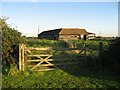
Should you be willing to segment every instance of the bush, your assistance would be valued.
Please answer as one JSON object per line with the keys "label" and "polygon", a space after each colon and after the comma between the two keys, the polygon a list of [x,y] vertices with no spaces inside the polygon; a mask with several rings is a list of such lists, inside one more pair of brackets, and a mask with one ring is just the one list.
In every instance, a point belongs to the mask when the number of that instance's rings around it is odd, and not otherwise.
{"label": "bush", "polygon": [[18,61],[18,57],[19,59],[18,54],[18,49],[19,43],[24,43],[25,41],[25,40],[21,35],[21,33],[16,30],[15,29],[10,27],[6,22],[7,18],[5,17],[1,18],[0,17],[0,22],[1,30],[0,28],[1,31],[0,32],[2,32],[2,58],[3,62],[2,60],[3,65],[11,66],[9,65],[11,64],[19,62]]}
{"label": "bush", "polygon": [[120,74],[119,69],[120,71],[120,58],[119,60],[120,56],[120,37],[115,38],[117,39],[111,40],[108,50],[104,51],[103,56],[103,61],[104,67],[109,69],[110,70],[111,70],[116,73],[119,74]]}

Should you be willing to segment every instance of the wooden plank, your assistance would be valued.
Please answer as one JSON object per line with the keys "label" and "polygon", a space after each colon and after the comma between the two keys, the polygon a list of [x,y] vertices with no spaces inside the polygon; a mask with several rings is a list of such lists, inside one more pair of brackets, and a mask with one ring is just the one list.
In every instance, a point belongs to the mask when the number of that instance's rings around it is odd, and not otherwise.
{"label": "wooden plank", "polygon": [[51,64],[53,63],[48,62],[48,60],[45,60],[46,63]]}
{"label": "wooden plank", "polygon": [[53,61],[75,61],[85,59],[85,57],[80,57],[82,58],[72,58],[60,59],[53,59]]}
{"label": "wooden plank", "polygon": [[55,64],[54,62],[55,67],[57,65],[69,65],[80,64],[78,63],[63,63]]}
{"label": "wooden plank", "polygon": [[[25,51],[30,50],[51,50],[53,48],[51,47],[43,48],[39,48],[29,47],[25,47]],[[55,48],[52,50],[80,50],[84,48],[82,48]]]}
{"label": "wooden plank", "polygon": [[44,59],[39,63],[32,68],[33,69],[34,69],[40,65],[42,63],[52,56],[53,55],[50,55]]}
{"label": "wooden plank", "polygon": [[[71,59],[47,59],[47,61],[68,61],[79,60],[86,59],[84,58],[79,58],[73,59],[69,58]],[[39,59],[35,59],[37,60],[25,60],[28,62],[38,62],[43,61]]]}
{"label": "wooden plank", "polygon": [[42,64],[39,66],[54,66],[54,64]]}
{"label": "wooden plank", "polygon": [[25,52],[31,53],[31,51],[29,50],[25,50]]}
{"label": "wooden plank", "polygon": [[28,55],[26,56],[34,57],[45,56],[53,56],[50,54],[42,54],[40,55]]}
{"label": "wooden plank", "polygon": [[[38,66],[47,66],[45,67],[50,66],[56,66],[53,64],[41,64]],[[29,65],[26,67],[32,67],[36,65],[34,65]]]}
{"label": "wooden plank", "polygon": [[36,71],[46,71],[55,70],[55,68],[49,68],[51,69],[47,69],[35,70]]}
{"label": "wooden plank", "polygon": [[[37,59],[35,60],[25,60],[28,62],[38,62],[43,60]],[[47,59],[47,61],[53,61],[53,59]]]}
{"label": "wooden plank", "polygon": [[55,50],[80,50],[84,48],[58,48],[56,49],[52,49]]}
{"label": "wooden plank", "polygon": [[85,50],[83,49],[78,53],[80,54]]}
{"label": "wooden plank", "polygon": [[51,50],[52,48],[51,47],[43,48],[38,48],[30,47],[26,47],[25,50]]}
{"label": "wooden plank", "polygon": [[[25,50],[51,50],[52,48],[51,47],[45,48],[38,48],[30,47],[26,47]],[[56,49],[52,49],[55,50],[80,50],[84,48],[54,48]]]}

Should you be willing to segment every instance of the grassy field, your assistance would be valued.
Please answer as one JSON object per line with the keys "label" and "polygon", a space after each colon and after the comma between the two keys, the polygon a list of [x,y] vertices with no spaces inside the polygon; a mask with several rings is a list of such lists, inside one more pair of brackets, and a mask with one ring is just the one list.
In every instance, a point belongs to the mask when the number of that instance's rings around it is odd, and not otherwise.
{"label": "grassy field", "polygon": [[58,68],[58,70],[43,72],[19,72],[18,75],[15,75],[3,76],[3,88],[120,88],[120,84],[117,80],[116,82],[113,77],[111,81],[111,77],[100,74],[98,74],[84,70],[79,71],[79,74],[78,72],[75,68],[72,73],[69,73],[69,71],[65,71],[60,69],[60,71]]}
{"label": "grassy field", "polygon": [[[88,63],[87,66],[85,65],[83,60],[78,60],[79,64],[73,65],[69,65],[62,68],[60,67],[55,70],[51,71],[40,72],[30,71],[28,70],[24,72],[23,71],[19,71],[17,67],[13,65],[12,65],[10,69],[6,68],[4,68],[4,74],[2,77],[2,87],[5,88],[116,88],[120,89],[120,77],[110,72],[101,72],[97,67],[96,63],[95,63],[98,59],[98,48],[99,50],[98,43],[100,42],[96,41],[88,41],[84,42],[80,41],[75,41],[76,44],[77,42],[77,47],[81,47],[85,42],[88,48],[87,49],[88,60],[87,58]],[[28,46],[33,47],[48,47],[48,46],[56,48],[68,48],[69,46],[66,42],[60,41],[41,40],[28,39],[27,42]],[[64,53],[58,53],[58,57],[62,59],[61,60],[66,57],[66,52]],[[71,52],[71,53],[68,54],[73,57],[79,57],[79,55]],[[104,49],[107,49],[108,45],[108,41],[104,41]]]}

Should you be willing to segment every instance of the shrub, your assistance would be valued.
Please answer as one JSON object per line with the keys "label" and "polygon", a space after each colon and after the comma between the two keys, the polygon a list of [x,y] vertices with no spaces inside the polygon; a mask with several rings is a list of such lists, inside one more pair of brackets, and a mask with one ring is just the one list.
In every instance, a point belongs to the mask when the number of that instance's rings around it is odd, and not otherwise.
{"label": "shrub", "polygon": [[11,66],[10,65],[10,64],[15,63],[17,63],[18,59],[18,47],[19,43],[24,43],[25,41],[25,40],[21,35],[21,33],[16,30],[13,28],[12,28],[8,25],[6,21],[8,19],[5,17],[1,18],[0,19],[0,25],[1,27],[0,32],[2,32],[2,59],[3,65]]}

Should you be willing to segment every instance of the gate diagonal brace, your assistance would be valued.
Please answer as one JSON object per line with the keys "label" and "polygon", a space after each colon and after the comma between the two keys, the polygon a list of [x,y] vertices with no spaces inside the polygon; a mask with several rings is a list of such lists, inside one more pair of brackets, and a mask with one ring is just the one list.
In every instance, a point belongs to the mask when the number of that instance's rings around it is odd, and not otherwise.
{"label": "gate diagonal brace", "polygon": [[[39,59],[43,61],[44,59],[42,57],[38,56]],[[43,62],[45,62],[49,64],[53,64],[49,62],[48,63],[48,59]],[[45,60],[47,58],[46,56]],[[50,58],[50,57],[49,56],[49,58]]]}
{"label": "gate diagonal brace", "polygon": [[52,63],[49,62],[45,60],[49,59],[52,55],[50,55],[44,59],[41,57],[39,58],[43,61],[40,62],[32,68],[31,67],[32,71],[34,69],[44,62],[46,62],[50,64]]}
{"label": "gate diagonal brace", "polygon": [[85,50],[83,49],[78,53],[80,54]]}

